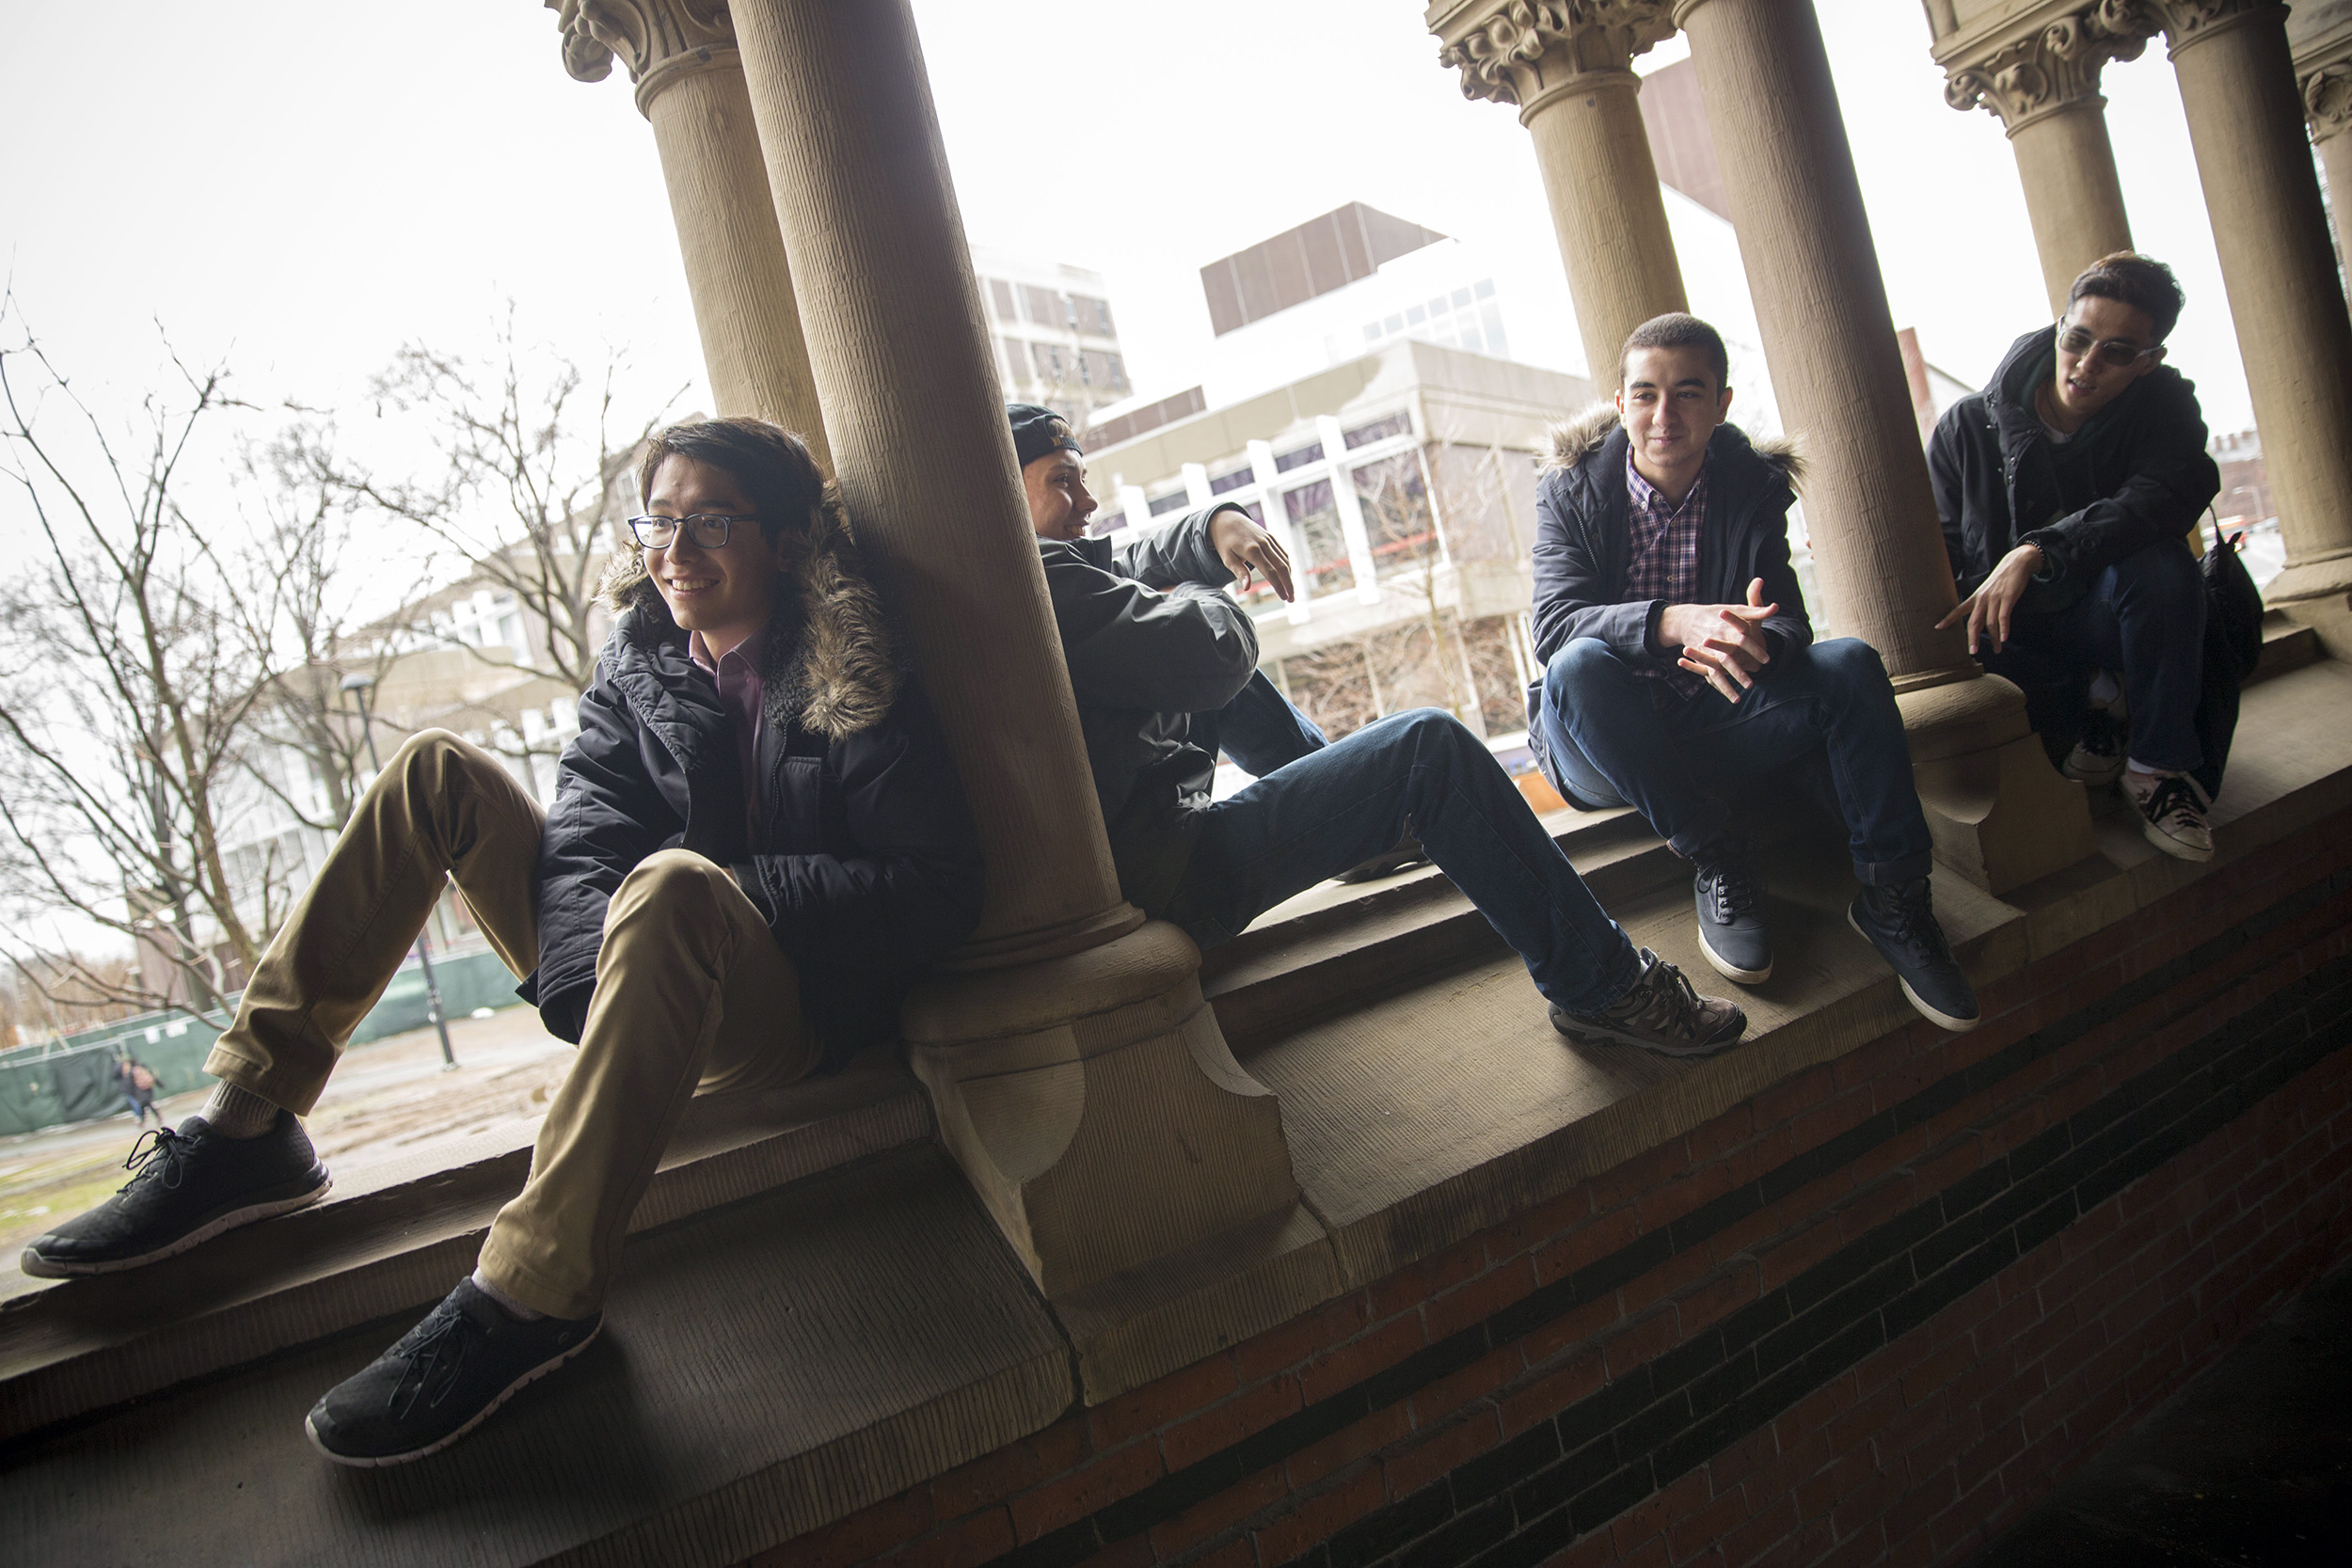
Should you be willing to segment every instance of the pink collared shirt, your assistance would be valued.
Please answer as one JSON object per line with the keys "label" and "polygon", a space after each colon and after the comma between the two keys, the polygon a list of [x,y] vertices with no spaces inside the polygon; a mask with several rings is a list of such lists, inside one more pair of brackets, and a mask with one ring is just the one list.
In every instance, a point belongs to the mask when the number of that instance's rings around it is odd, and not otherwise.
{"label": "pink collared shirt", "polygon": [[763,624],[714,663],[700,631],[690,632],[688,649],[691,661],[714,677],[722,702],[734,719],[733,731],[744,791],[748,825],[755,840],[761,820],[756,761],[764,709],[764,680],[755,656],[765,645],[767,626]]}

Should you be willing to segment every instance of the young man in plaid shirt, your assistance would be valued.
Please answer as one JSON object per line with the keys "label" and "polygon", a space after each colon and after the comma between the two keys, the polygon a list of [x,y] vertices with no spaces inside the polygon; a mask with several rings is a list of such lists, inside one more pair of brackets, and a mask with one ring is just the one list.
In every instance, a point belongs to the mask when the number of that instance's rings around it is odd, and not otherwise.
{"label": "young man in plaid shirt", "polygon": [[1538,492],[1534,628],[1545,676],[1530,692],[1531,741],[1547,775],[1571,802],[1590,810],[1630,803],[1694,866],[1698,929],[1708,959],[1729,979],[1753,986],[1770,978],[1773,960],[1746,847],[1722,793],[1725,787],[1809,756],[1825,755],[1861,886],[1848,918],[1894,968],[1912,1005],[1943,1028],[1966,1031],[1979,1021],[1978,1003],[1931,911],[1930,834],[1915,794],[1900,716],[1878,653],[1855,638],[1815,643],[1788,553],[1787,520],[1802,465],[1787,442],[1753,442],[1724,419],[1732,397],[1723,340],[1707,323],[1679,312],[1645,322],[1625,343],[1615,400],[1553,430],[1553,451]]}

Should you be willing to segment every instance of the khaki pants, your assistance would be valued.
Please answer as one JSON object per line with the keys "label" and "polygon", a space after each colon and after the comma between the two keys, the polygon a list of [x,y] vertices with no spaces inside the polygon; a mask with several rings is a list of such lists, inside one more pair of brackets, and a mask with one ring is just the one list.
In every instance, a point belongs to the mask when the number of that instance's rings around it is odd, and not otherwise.
{"label": "khaki pants", "polygon": [[[801,1016],[796,972],[724,867],[683,850],[652,854],[624,879],[610,904],[596,963],[597,981],[577,1057],[541,1125],[526,1188],[498,1214],[480,1258],[484,1276],[518,1302],[553,1316],[578,1319],[600,1308],[627,1227],[687,1102],[698,1089],[768,1086],[803,1077],[818,1060]],[[510,971],[527,975],[539,960],[533,879],[544,813],[490,755],[444,731],[415,736],[389,761],[255,971],[234,1022],[207,1057],[206,1071],[302,1115],[312,1109],[349,1037],[408,952],[449,876]]]}

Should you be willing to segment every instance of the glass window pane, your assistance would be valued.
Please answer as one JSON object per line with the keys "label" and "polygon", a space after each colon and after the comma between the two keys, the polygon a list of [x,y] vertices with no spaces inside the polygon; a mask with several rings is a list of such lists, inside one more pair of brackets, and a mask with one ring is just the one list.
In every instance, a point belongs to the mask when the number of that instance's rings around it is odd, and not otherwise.
{"label": "glass window pane", "polygon": [[1409,451],[1355,468],[1350,477],[1359,498],[1377,576],[1384,578],[1396,572],[1435,567],[1439,560],[1438,544],[1418,452]]}
{"label": "glass window pane", "polygon": [[1288,472],[1311,463],[1321,461],[1325,455],[1321,443],[1317,442],[1286,453],[1278,454],[1274,463],[1278,472]]}
{"label": "glass window pane", "polygon": [[1315,596],[1345,592],[1356,584],[1330,482],[1323,479],[1286,493],[1284,500],[1296,548],[1294,575],[1302,596]]}
{"label": "glass window pane", "polygon": [[1472,294],[1470,290],[1466,287],[1454,291],[1452,296],[1452,305],[1456,309],[1468,308],[1472,302]]}
{"label": "glass window pane", "polygon": [[1255,483],[1254,468],[1246,463],[1239,467],[1223,474],[1212,477],[1210,486],[1211,495],[1223,495]]}
{"label": "glass window pane", "polygon": [[1476,297],[1481,300],[1491,298],[1495,293],[1495,286],[1491,278],[1478,281],[1474,290]]}
{"label": "glass window pane", "polygon": [[1411,427],[1409,415],[1403,410],[1394,414],[1344,432],[1343,437],[1347,450],[1354,450],[1381,439],[1403,435],[1409,435]]}

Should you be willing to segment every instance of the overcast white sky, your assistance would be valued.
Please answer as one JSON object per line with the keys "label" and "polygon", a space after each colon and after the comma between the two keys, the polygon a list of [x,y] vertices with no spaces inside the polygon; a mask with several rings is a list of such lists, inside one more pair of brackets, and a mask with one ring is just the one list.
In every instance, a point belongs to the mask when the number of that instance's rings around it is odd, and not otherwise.
{"label": "overcast white sky", "polygon": [[[397,8],[246,0],[226,8],[128,0],[102,8],[0,0],[0,258],[22,309],[93,398],[127,409],[154,365],[157,321],[195,356],[229,356],[250,397],[347,401],[405,340],[478,348],[503,299],[519,301],[525,331],[591,359],[609,342],[630,350],[648,390],[695,381],[689,404],[706,407],[688,299],[653,144],[621,71],[596,87],[571,82],[558,60],[554,16],[531,0],[410,0]],[[1083,3],[1053,10],[964,0],[915,0],[962,209],[974,240],[1073,261],[1106,273],[1138,381],[1180,386],[1208,331],[1199,265],[1354,198],[1488,246],[1550,245],[1529,138],[1508,108],[1463,100],[1411,0],[1188,0],[1187,5]],[[1928,357],[1973,384],[2045,309],[2012,159],[1995,120],[1946,107],[1917,0],[1818,0],[1898,325],[1916,326]],[[2190,295],[2173,360],[2197,380],[2217,431],[2249,422],[2243,379],[2170,70],[2155,51],[2106,73],[2110,120],[2137,243],[2177,266]]]}

